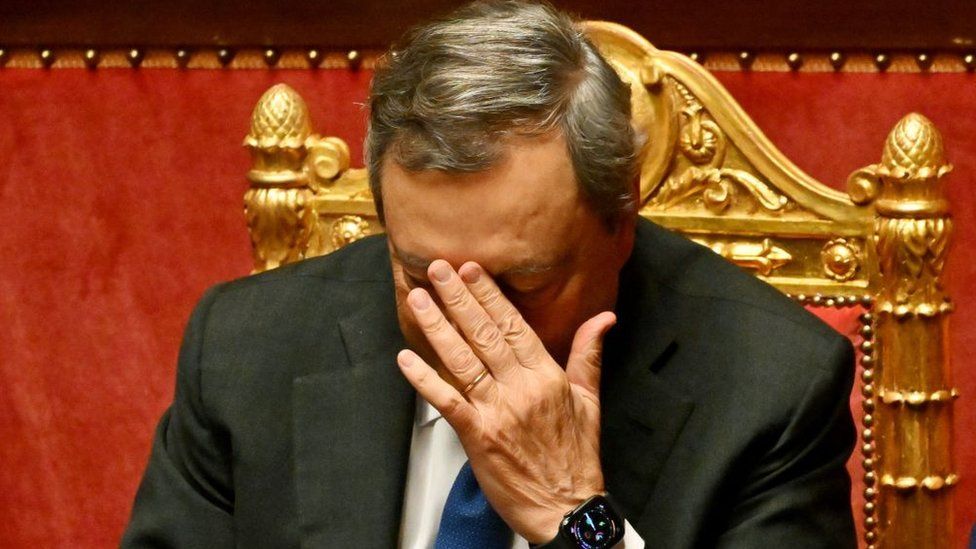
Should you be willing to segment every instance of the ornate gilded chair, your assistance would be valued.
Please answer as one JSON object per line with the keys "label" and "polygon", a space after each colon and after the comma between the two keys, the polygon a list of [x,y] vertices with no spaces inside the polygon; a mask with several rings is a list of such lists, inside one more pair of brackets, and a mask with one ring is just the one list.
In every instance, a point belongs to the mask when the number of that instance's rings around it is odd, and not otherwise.
{"label": "ornate gilded chair", "polygon": [[[851,404],[861,428],[858,449],[849,464],[856,488],[853,497],[864,547],[949,547],[951,535],[951,488],[957,481],[951,454],[952,404],[957,395],[952,387],[946,347],[947,315],[953,308],[941,282],[952,226],[942,181],[951,168],[944,161],[941,134],[920,114],[908,114],[895,126],[884,145],[881,162],[852,172],[846,193],[834,190],[803,173],[775,148],[710,73],[684,55],[658,50],[631,30],[609,22],[589,22],[587,32],[624,79],[632,86],[635,122],[651,136],[642,157],[640,215],[687,236],[755,274],[824,317],[847,316],[857,320],[851,335],[859,350],[859,380]],[[350,169],[349,149],[341,139],[313,134],[305,104],[294,90],[282,84],[270,88],[258,102],[245,143],[254,157],[244,207],[253,245],[255,272],[330,252],[365,235],[381,232],[364,169]]]}

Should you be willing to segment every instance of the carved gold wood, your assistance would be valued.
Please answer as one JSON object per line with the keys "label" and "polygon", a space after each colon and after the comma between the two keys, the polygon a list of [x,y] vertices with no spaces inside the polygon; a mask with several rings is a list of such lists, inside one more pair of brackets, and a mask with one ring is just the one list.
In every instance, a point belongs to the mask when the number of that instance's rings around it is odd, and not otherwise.
{"label": "carved gold wood", "polygon": [[253,112],[251,130],[244,142],[253,156],[253,169],[247,174],[252,186],[245,194],[245,213],[251,237],[254,259],[254,271],[258,272],[298,260],[327,253],[377,230],[378,223],[366,220],[375,214],[365,169],[349,169],[350,159],[349,149],[345,142],[335,137],[321,137],[312,133],[308,110],[304,100],[292,89],[283,83],[269,89],[260,99]]}
{"label": "carved gold wood", "polygon": [[947,324],[952,305],[943,287],[942,278],[952,226],[943,186],[944,177],[952,168],[945,162],[941,135],[930,121],[917,113],[904,117],[889,134],[880,163],[854,172],[848,184],[860,203],[874,202],[877,214],[873,230],[880,261],[880,284],[876,292],[877,336],[876,392],[880,399],[876,414],[881,545],[892,547],[951,547],[952,527],[951,487],[959,481],[952,460],[952,402],[959,394],[952,386],[948,353]]}
{"label": "carved gold wood", "polygon": [[[848,193],[836,191],[804,174],[777,150],[708,71],[684,55],[658,50],[628,28],[605,22],[587,22],[585,30],[631,88],[635,125],[650,137],[642,151],[640,215],[682,233],[807,304],[818,306],[878,305],[861,317],[862,458],[865,483],[863,521],[866,547],[945,547],[951,535],[950,487],[958,481],[951,460],[951,404],[957,393],[950,385],[945,339],[947,314],[952,308],[940,284],[951,228],[941,180],[949,169],[943,160],[941,136],[926,118],[913,114],[900,121],[887,141],[881,163],[855,171],[848,180]],[[314,135],[303,100],[286,85],[272,87],[256,106],[246,144],[255,159],[244,204],[258,271],[331,251],[368,234],[380,232],[365,169],[349,169],[349,150],[341,139]]]}

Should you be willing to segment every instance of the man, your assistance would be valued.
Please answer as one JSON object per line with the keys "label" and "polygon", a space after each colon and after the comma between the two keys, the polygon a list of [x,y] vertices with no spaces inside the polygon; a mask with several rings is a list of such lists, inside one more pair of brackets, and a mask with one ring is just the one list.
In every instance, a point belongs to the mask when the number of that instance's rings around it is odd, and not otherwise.
{"label": "man", "polygon": [[542,3],[476,3],[408,34],[373,80],[367,153],[374,196],[388,236],[365,239],[334,254],[216,287],[204,296],[190,320],[180,359],[174,403],[163,417],[123,546],[504,547],[546,544],[552,547],[748,547],[789,542],[794,547],[854,547],[845,461],[855,440],[847,402],[853,369],[850,343],[771,289],[707,250],[635,217],[636,144],[630,121],[628,89],[568,18]]}

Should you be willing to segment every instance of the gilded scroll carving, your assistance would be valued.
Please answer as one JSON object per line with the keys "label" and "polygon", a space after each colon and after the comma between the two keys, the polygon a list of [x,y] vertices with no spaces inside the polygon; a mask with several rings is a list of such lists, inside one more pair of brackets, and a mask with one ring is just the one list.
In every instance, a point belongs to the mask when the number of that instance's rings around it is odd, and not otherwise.
{"label": "gilded scroll carving", "polygon": [[704,206],[716,214],[724,213],[737,201],[747,202],[750,207],[759,207],[770,212],[782,211],[789,202],[787,198],[748,171],[726,165],[728,142],[727,137],[702,104],[687,88],[673,78],[667,78],[668,85],[675,90],[675,97],[680,119],[677,147],[679,154],[673,161],[675,166],[670,175],[649,202],[652,207],[664,209],[700,198]]}
{"label": "gilded scroll carving", "polygon": [[777,269],[789,263],[793,259],[791,254],[783,248],[774,244],[771,239],[766,238],[759,242],[738,241],[734,242],[714,242],[710,243],[696,239],[692,239],[701,244],[707,246],[713,251],[728,260],[743,268],[756,271],[763,276],[769,276]]}

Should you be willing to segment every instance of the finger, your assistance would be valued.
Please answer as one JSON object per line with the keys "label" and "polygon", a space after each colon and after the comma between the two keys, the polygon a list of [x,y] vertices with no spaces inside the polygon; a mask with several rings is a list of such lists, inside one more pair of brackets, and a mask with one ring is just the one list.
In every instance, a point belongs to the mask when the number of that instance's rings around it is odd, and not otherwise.
{"label": "finger", "polygon": [[584,323],[576,332],[567,364],[566,373],[570,382],[586,390],[598,399],[601,369],[603,339],[606,333],[616,322],[616,316],[611,312],[602,312]]}
{"label": "finger", "polygon": [[447,261],[436,260],[428,267],[428,275],[445,309],[446,314],[453,320],[477,355],[495,378],[503,380],[514,371],[518,364],[516,356],[495,323]]}
{"label": "finger", "polygon": [[408,381],[423,398],[441,413],[444,418],[458,431],[465,429],[470,425],[476,412],[468,401],[452,386],[438,375],[435,370],[418,355],[412,351],[405,349],[398,354],[397,362],[404,376]]}
{"label": "finger", "polygon": [[467,262],[458,271],[471,293],[492,319],[505,340],[511,348],[520,364],[530,368],[549,363],[549,355],[544,345],[519,312],[504,295],[497,285],[477,263]]}
{"label": "finger", "polygon": [[[418,325],[447,370],[459,383],[458,387],[462,389],[470,384],[484,371],[485,367],[475,354],[469,345],[450,324],[439,308],[434,304],[430,296],[424,289],[415,288],[408,294],[407,299]],[[483,379],[465,395],[470,398],[480,393],[493,383],[493,379]]]}

